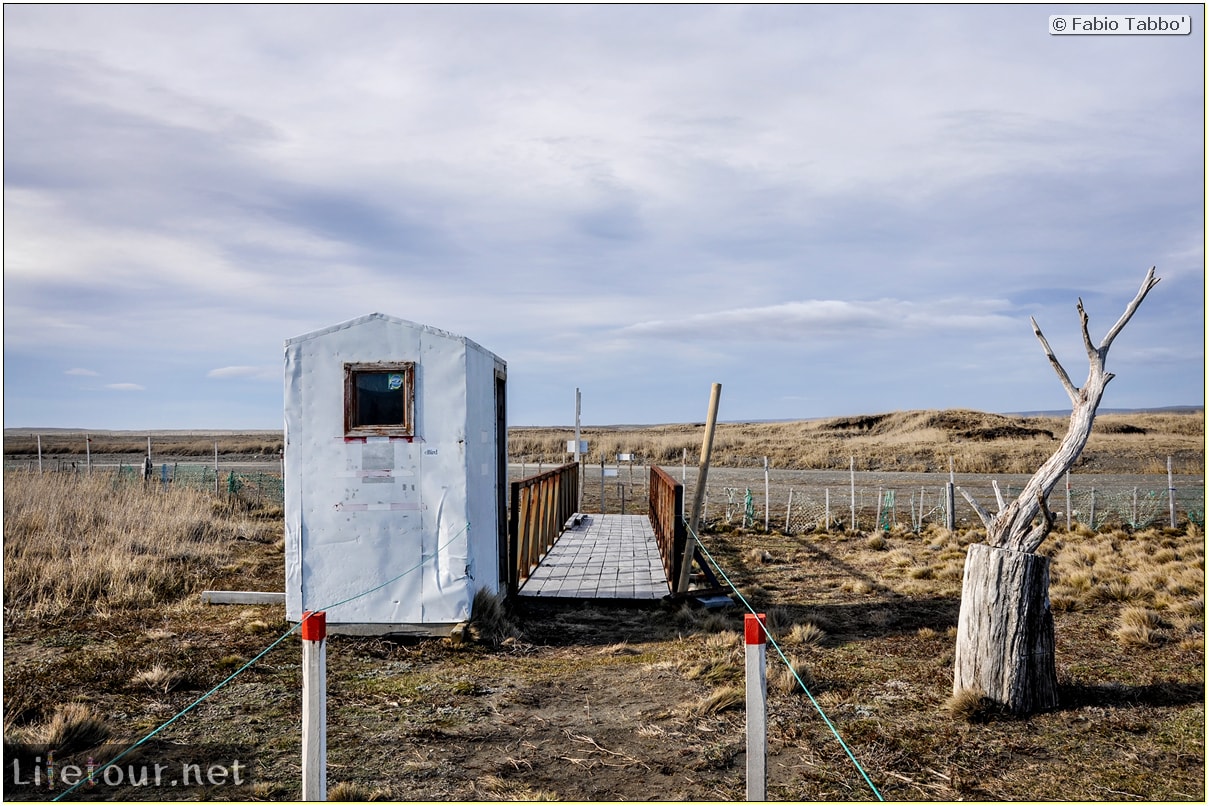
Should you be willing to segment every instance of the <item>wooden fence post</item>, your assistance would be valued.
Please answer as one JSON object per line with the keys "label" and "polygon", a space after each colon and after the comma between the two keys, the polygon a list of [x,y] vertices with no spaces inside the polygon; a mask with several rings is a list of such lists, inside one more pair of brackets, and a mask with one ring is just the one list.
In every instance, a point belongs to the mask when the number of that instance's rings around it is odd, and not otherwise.
{"label": "wooden fence post", "polygon": [[1071,503],[1071,493],[1070,474],[1068,469],[1065,474],[1065,495],[1066,517],[1066,531],[1070,533],[1072,524]]}
{"label": "wooden fence post", "polygon": [[302,801],[326,801],[327,793],[326,758],[326,615],[324,611],[305,611],[302,618],[301,631],[303,651],[302,742]]}
{"label": "wooden fence post", "polygon": [[691,508],[689,522],[690,533],[687,538],[676,592],[680,594],[688,593],[691,576],[691,567],[695,553],[695,542],[699,527],[706,490],[706,486],[722,386],[719,382],[712,385],[705,432],[703,438],[698,475],[694,489],[693,503]]}
{"label": "wooden fence post", "polygon": [[956,520],[955,515],[955,488],[953,464],[953,460],[950,456],[949,465],[950,477],[946,489],[946,529],[950,534],[954,532]]}
{"label": "wooden fence post", "polygon": [[748,613],[745,617],[746,702],[746,762],[747,768],[746,795],[748,801],[764,801],[766,797],[767,701],[767,688],[765,614],[755,615]]}
{"label": "wooden fence post", "polygon": [[852,531],[856,531],[857,526],[856,513],[855,483],[855,469],[854,456],[850,456],[850,487],[851,527]]}
{"label": "wooden fence post", "polygon": [[1177,526],[1175,495],[1175,489],[1173,481],[1172,461],[1172,457],[1168,455],[1167,461],[1168,495],[1170,528],[1175,529]]}
{"label": "wooden fence post", "polygon": [[793,496],[793,489],[791,486],[789,493],[787,507],[786,517],[785,534],[790,534]]}
{"label": "wooden fence post", "polygon": [[770,499],[769,482],[769,471],[768,456],[763,457],[765,496],[765,521],[764,530],[766,534],[770,531],[769,523]]}

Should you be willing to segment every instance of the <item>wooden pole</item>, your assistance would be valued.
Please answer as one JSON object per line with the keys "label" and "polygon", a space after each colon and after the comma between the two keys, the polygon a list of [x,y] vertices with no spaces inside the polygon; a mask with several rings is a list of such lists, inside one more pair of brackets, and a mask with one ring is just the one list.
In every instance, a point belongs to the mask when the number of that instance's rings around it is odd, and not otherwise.
{"label": "wooden pole", "polygon": [[855,482],[855,469],[854,456],[850,456],[850,496],[851,518],[851,527],[852,531],[856,531],[857,526],[856,515]]}
{"label": "wooden pole", "polygon": [[1066,517],[1066,531],[1070,533],[1072,524],[1071,505],[1071,494],[1070,473],[1068,468],[1065,474],[1065,495]]}
{"label": "wooden pole", "polygon": [[326,615],[324,611],[305,611],[301,625],[301,634],[303,645],[302,749],[302,801],[327,801],[326,752]]}
{"label": "wooden pole", "polygon": [[824,530],[830,532],[831,515],[829,488],[825,488],[825,521]]}
{"label": "wooden pole", "polygon": [[955,489],[953,465],[953,458],[950,456],[949,463],[950,478],[946,488],[946,527],[948,532],[953,533],[955,530]]}
{"label": "wooden pole", "polygon": [[682,448],[682,483],[686,482],[687,464],[687,448]]}
{"label": "wooden pole", "polygon": [[694,537],[698,531],[705,490],[722,386],[719,382],[712,385],[705,433],[703,438],[698,475],[694,492],[689,524],[691,533],[685,544],[685,548],[677,592],[684,595],[688,590],[692,563],[695,551]]}
{"label": "wooden pole", "polygon": [[581,431],[581,393],[578,386],[575,391],[575,409],[574,460],[577,466],[577,471],[579,482],[577,486],[577,496],[576,513],[582,511],[582,499],[583,493],[581,455],[580,449]]}
{"label": "wooden pole", "polygon": [[787,536],[790,532],[791,517],[792,509],[793,489],[791,488],[789,492],[786,516],[785,534],[786,532]]}
{"label": "wooden pole", "polygon": [[[42,454],[41,439],[39,434],[37,437],[38,460],[39,475],[43,472]],[[1169,461],[1169,468],[1170,466],[1170,459]]]}
{"label": "wooden pole", "polygon": [[1173,530],[1177,526],[1175,495],[1175,487],[1173,481],[1172,457],[1168,455],[1167,460],[1168,494],[1169,502],[1169,516],[1170,526]]}
{"label": "wooden pole", "polygon": [[769,519],[770,503],[769,480],[769,471],[768,456],[763,457],[764,473],[765,499],[765,532],[769,533]]}
{"label": "wooden pole", "polygon": [[214,443],[214,461],[215,483],[215,495],[218,495],[219,491],[219,481],[218,477],[219,473],[218,452],[217,440]]}
{"label": "wooden pole", "polygon": [[601,453],[601,496],[600,507],[602,516],[606,512],[605,505],[605,461],[604,450],[602,446]]}
{"label": "wooden pole", "polygon": [[746,705],[746,796],[748,801],[765,801],[766,795],[767,767],[766,763],[767,741],[767,687],[765,614],[755,615],[748,613],[745,617]]}
{"label": "wooden pole", "polygon": [[89,476],[91,473],[90,443],[90,437],[86,434],[85,441],[86,439],[86,472]]}
{"label": "wooden pole", "polygon": [[625,514],[626,490],[625,484],[620,477],[620,456],[618,456],[616,467],[617,489],[618,489],[620,505],[619,514]]}

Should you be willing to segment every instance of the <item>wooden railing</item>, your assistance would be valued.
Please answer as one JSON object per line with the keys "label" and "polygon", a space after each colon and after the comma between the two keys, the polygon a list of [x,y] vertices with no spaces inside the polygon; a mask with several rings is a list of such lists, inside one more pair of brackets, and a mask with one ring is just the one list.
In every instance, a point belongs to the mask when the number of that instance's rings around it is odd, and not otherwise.
{"label": "wooden railing", "polygon": [[683,512],[684,487],[658,466],[652,465],[650,469],[649,498],[649,515],[659,548],[665,573],[670,589],[675,590],[679,579],[687,535]]}
{"label": "wooden railing", "polygon": [[508,590],[510,595],[515,595],[562,533],[566,523],[575,514],[578,498],[579,465],[573,462],[543,473],[511,483],[509,519],[509,571]]}

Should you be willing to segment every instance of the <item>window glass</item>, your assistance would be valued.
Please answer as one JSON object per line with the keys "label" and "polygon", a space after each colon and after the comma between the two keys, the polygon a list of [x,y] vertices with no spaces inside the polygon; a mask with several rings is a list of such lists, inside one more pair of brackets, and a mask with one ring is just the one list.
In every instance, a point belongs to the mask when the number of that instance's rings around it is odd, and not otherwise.
{"label": "window glass", "polygon": [[401,425],[405,424],[404,374],[400,372],[357,372],[356,379],[354,426],[379,425]]}
{"label": "window glass", "polygon": [[345,433],[351,436],[374,435],[413,436],[414,376],[414,364],[404,363],[345,364]]}

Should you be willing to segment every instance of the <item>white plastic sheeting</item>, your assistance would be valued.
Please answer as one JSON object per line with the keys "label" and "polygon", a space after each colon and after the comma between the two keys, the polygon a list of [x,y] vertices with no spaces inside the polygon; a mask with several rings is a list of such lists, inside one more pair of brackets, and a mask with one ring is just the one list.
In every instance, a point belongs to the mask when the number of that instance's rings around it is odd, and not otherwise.
{"label": "white plastic sheeting", "polygon": [[[506,367],[502,360],[465,337],[381,314],[371,314],[285,341],[285,420],[286,618],[297,621],[305,610],[327,609],[327,623],[334,632],[439,632],[468,619],[476,589],[501,590],[502,497],[498,493],[506,467],[506,433],[502,415]],[[414,361],[413,436],[348,437],[345,432],[345,364]]]}

